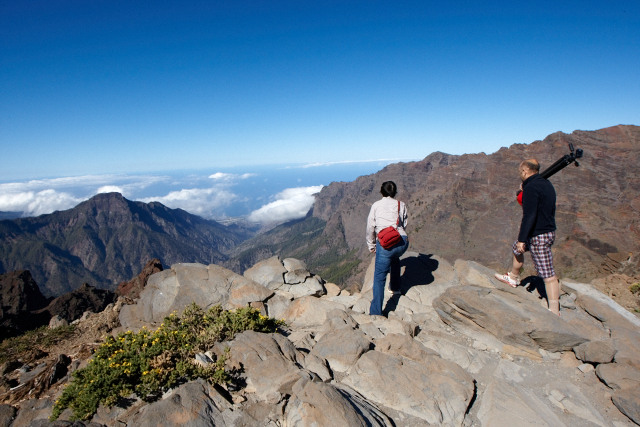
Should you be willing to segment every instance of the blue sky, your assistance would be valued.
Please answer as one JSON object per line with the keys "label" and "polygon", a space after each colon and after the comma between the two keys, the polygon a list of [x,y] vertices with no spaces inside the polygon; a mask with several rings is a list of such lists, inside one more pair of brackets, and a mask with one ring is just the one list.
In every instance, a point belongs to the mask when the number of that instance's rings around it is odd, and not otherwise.
{"label": "blue sky", "polygon": [[540,2],[404,1],[153,1],[24,1],[0,0],[0,184],[0,211],[8,208],[1,201],[8,185],[61,178],[119,174],[152,174],[161,171],[199,169],[215,170],[246,165],[324,163],[378,159],[418,160],[437,150],[455,154],[495,151],[515,143],[529,143],[556,131],[593,130],[619,124],[640,124],[640,4],[637,0]]}

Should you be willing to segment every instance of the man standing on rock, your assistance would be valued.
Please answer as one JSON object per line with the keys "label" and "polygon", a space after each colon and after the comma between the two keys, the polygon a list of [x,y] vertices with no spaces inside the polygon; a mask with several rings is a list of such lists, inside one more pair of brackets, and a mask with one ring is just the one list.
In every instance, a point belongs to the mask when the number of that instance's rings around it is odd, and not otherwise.
{"label": "man standing on rock", "polygon": [[549,310],[555,314],[559,315],[559,302],[560,286],[554,270],[551,247],[555,239],[556,222],[555,224],[556,194],[552,183],[539,175],[540,166],[536,159],[523,160],[519,166],[519,171],[522,182],[522,204],[523,214],[518,239],[513,245],[513,257],[512,270],[504,274],[495,274],[497,279],[515,288],[520,284],[519,274],[524,262],[524,252],[530,251],[535,268],[538,274],[544,280]]}

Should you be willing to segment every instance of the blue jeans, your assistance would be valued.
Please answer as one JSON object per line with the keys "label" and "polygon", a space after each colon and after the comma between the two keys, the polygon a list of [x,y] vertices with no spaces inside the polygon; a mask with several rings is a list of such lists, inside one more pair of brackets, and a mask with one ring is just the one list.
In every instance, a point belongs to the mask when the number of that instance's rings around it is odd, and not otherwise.
{"label": "blue jeans", "polygon": [[399,244],[388,250],[383,248],[378,241],[376,245],[375,269],[373,283],[373,297],[370,308],[370,315],[382,315],[382,306],[384,298],[384,290],[387,274],[390,273],[390,290],[400,290],[400,258],[408,248],[408,240],[407,236],[402,236],[404,242]]}

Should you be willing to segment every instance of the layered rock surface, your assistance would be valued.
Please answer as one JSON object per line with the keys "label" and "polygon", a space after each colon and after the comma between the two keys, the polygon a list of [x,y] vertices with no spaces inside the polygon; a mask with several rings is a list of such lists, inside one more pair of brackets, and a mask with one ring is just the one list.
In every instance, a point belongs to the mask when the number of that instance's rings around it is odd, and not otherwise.
{"label": "layered rock surface", "polygon": [[[151,276],[135,305],[124,306],[120,311],[121,329],[154,328],[168,313],[181,311],[193,301],[204,307],[217,304],[229,309],[250,305],[270,316],[284,319],[288,325],[284,334],[245,332],[226,344],[230,348],[228,364],[239,372],[245,388],[224,390],[201,381],[187,382],[150,405],[134,400],[127,407],[100,408],[91,425],[291,426],[334,425],[365,426],[511,426],[515,425],[584,426],[623,426],[639,423],[640,393],[640,321],[611,300],[588,285],[563,280],[562,317],[552,316],[533,286],[512,289],[492,278],[494,272],[477,263],[459,260],[452,264],[438,256],[407,252],[402,260],[402,295],[386,295],[385,316],[368,316],[373,268],[370,264],[360,293],[349,294],[315,276],[299,260],[272,258],[259,263],[241,276],[216,265],[179,264]],[[10,407],[0,405],[0,414],[15,412],[11,426],[42,425],[51,412],[52,397],[20,401]]]}

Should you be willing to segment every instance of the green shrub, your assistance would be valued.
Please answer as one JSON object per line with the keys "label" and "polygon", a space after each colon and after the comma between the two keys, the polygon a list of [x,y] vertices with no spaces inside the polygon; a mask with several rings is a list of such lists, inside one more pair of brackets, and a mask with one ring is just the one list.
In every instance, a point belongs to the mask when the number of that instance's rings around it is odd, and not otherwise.
{"label": "green shrub", "polygon": [[630,287],[630,291],[634,294],[639,294],[640,292],[640,282],[634,284]]}
{"label": "green shrub", "polygon": [[136,333],[129,331],[120,334],[116,337],[110,336],[98,347],[87,366],[74,372],[72,382],[66,387],[54,406],[51,421],[56,420],[66,408],[72,408],[74,420],[89,419],[101,404],[113,406],[121,399],[133,393],[145,401],[153,401],[160,397],[162,393],[184,382],[201,377],[214,384],[227,383],[231,378],[224,368],[226,356],[218,357],[214,364],[204,367],[193,363],[195,354],[210,350],[215,343],[232,339],[235,334],[247,330],[262,332],[275,332],[284,322],[263,316],[256,309],[244,308],[233,311],[224,311],[218,305],[206,311],[193,304],[186,309],[181,317],[172,314],[166,318],[157,330],[151,331],[145,328]]}

